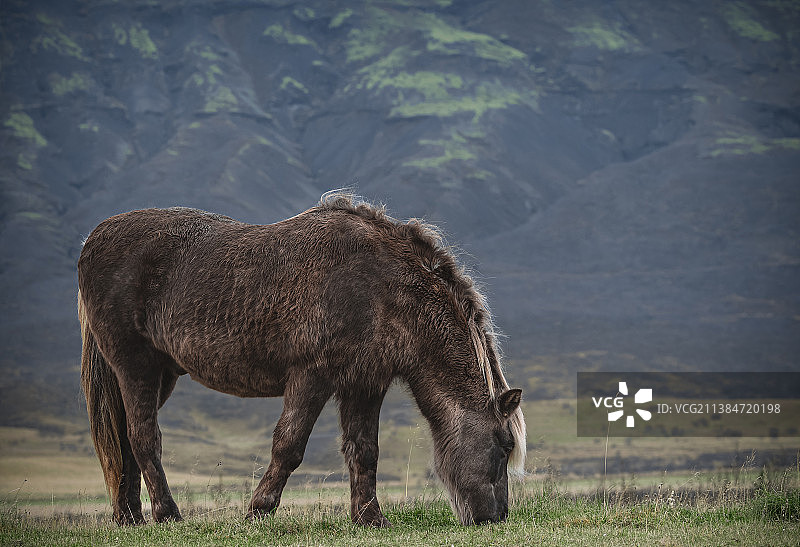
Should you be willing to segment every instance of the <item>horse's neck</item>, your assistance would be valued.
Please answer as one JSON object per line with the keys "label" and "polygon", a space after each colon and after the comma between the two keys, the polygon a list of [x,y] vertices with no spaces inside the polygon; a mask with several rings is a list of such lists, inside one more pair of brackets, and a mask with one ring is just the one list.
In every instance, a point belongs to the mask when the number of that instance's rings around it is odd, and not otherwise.
{"label": "horse's neck", "polygon": [[477,391],[476,387],[466,382],[458,382],[457,377],[445,377],[430,375],[426,376],[410,378],[408,382],[418,407],[429,423],[432,429],[447,429],[460,422],[465,412],[469,409],[477,409],[481,404],[485,404],[486,395]]}

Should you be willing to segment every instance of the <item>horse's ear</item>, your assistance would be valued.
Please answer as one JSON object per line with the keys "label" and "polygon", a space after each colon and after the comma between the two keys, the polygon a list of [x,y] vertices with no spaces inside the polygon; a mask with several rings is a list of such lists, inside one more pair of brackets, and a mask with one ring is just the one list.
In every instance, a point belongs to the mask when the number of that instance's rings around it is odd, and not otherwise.
{"label": "horse's ear", "polygon": [[509,389],[499,396],[497,403],[498,410],[503,417],[506,418],[512,414],[518,407],[521,401],[522,389]]}

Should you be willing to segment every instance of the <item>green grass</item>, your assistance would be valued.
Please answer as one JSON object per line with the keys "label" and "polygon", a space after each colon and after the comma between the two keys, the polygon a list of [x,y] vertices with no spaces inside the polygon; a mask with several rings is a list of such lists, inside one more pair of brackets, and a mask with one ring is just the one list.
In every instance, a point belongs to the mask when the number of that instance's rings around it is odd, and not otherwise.
{"label": "green grass", "polygon": [[[524,485],[514,486],[510,519],[503,525],[463,528],[457,522],[437,481],[430,477],[431,441],[425,422],[418,414],[410,424],[398,424],[387,418],[381,425],[378,497],[394,527],[390,530],[363,530],[349,522],[349,487],[335,438],[330,440],[330,459],[306,461],[291,479],[277,514],[260,522],[249,522],[243,517],[254,486],[269,459],[270,423],[212,416],[195,409],[164,407],[165,423],[171,423],[169,412],[176,411],[183,420],[163,427],[164,464],[173,493],[186,522],[121,529],[112,524],[101,472],[84,424],[42,417],[41,429],[0,427],[0,545],[284,545],[301,544],[518,545],[523,544],[628,545],[796,545],[800,532],[800,462],[785,470],[755,466],[757,452],[798,454],[797,439],[707,438],[610,438],[608,445],[608,476],[602,477],[606,439],[575,437],[575,399],[537,400],[524,403],[529,424],[528,477]],[[652,474],[631,474],[623,463],[636,460],[660,462]],[[337,430],[335,416],[330,408],[317,425],[322,432]],[[699,471],[685,463],[706,453],[719,455]],[[579,475],[561,470],[586,459],[596,464]],[[598,356],[589,352],[573,356],[580,361]],[[407,395],[397,391],[389,396],[400,400]],[[444,145],[436,145],[431,151],[446,153]]]}
{"label": "green grass", "polygon": [[33,517],[14,505],[7,504],[0,509],[0,544],[5,545],[286,545],[308,544],[319,545],[512,545],[533,544],[556,545],[619,545],[642,544],[669,545],[795,545],[800,533],[800,492],[766,486],[739,493],[702,492],[692,491],[678,494],[658,491],[639,495],[619,495],[610,501],[599,495],[574,495],[562,490],[546,480],[536,488],[516,493],[508,521],[503,524],[469,527],[459,525],[448,505],[440,496],[384,505],[386,514],[393,524],[391,529],[380,530],[359,528],[349,521],[345,504],[322,499],[312,504],[290,504],[280,508],[275,515],[256,521],[245,520],[242,507],[225,499],[216,500],[220,506],[185,512],[186,520],[180,523],[151,524],[133,528],[120,528],[109,522],[107,513],[86,511],[47,517]]}
{"label": "green grass", "polygon": [[[425,427],[397,427],[388,422],[381,432],[381,471],[397,478],[378,480],[378,497],[394,528],[387,530],[362,529],[349,523],[349,488],[338,458],[324,477],[315,479],[322,470],[304,465],[298,470],[307,478],[293,477],[276,514],[254,523],[243,518],[256,480],[260,477],[269,452],[266,448],[267,426],[255,433],[251,425],[196,416],[208,426],[202,445],[193,444],[190,433],[165,427],[165,468],[185,522],[120,529],[112,523],[100,471],[83,428],[66,428],[58,435],[44,434],[33,429],[0,427],[0,545],[329,545],[518,545],[525,544],[564,545],[796,545],[800,532],[800,462],[782,470],[754,466],[755,454],[736,465],[722,463],[716,471],[703,472],[677,469],[651,475],[610,472],[604,479],[601,475],[605,440],[574,438],[574,400],[557,401],[526,403],[526,414],[532,417],[529,475],[523,485],[513,485],[510,517],[506,524],[466,528],[458,524],[438,483],[426,474],[430,460],[430,440]],[[706,451],[742,452],[744,440],[669,439],[669,451],[677,458]],[[609,454],[641,458],[664,453],[664,439],[611,439]],[[597,473],[584,476],[563,476],[557,464],[572,455],[597,458]],[[796,441],[775,439],[763,442],[763,448],[781,446],[796,453]],[[228,454],[235,446],[240,462]],[[247,455],[252,452],[260,455],[256,462]],[[144,495],[145,512],[150,502]]]}

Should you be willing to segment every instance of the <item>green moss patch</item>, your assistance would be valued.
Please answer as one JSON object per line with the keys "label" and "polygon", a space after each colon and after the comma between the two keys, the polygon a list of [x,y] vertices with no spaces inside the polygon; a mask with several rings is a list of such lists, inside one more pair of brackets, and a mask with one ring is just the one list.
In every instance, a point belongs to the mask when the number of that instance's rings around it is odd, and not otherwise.
{"label": "green moss patch", "polygon": [[396,90],[401,98],[406,93],[411,92],[427,100],[445,99],[454,91],[463,88],[463,79],[456,74],[423,71],[409,72],[404,70],[409,61],[415,54],[405,47],[394,49],[390,54],[359,70],[357,74],[360,79],[355,86],[348,86],[347,91],[356,88],[377,92],[390,88]]}
{"label": "green moss patch", "polygon": [[57,96],[61,96],[78,91],[84,91],[90,88],[91,78],[87,75],[83,73],[73,73],[69,77],[65,77],[58,74],[52,74],[50,77],[50,82],[53,93]]}
{"label": "green moss patch", "polygon": [[[425,152],[432,152],[432,154],[419,158],[409,160],[403,163],[403,167],[409,167],[431,171],[438,171],[451,167],[453,163],[472,163],[480,157],[475,148],[475,139],[483,138],[483,133],[478,130],[453,130],[445,138],[437,139],[421,139],[417,143],[425,148]],[[468,179],[487,180],[492,178],[492,174],[484,170],[470,167]]]}
{"label": "green moss patch", "polygon": [[463,114],[471,114],[473,123],[478,123],[488,111],[508,108],[509,106],[524,104],[534,109],[538,107],[538,93],[534,90],[523,92],[505,86],[497,81],[492,82],[483,82],[472,88],[469,93],[457,97],[451,96],[442,99],[426,100],[416,102],[408,101],[400,103],[393,107],[390,113],[391,117],[406,117],[429,116],[448,117]]}
{"label": "green moss patch", "polygon": [[221,85],[206,102],[203,108],[203,113],[216,113],[222,111],[228,111],[236,109],[238,106],[238,101],[230,88]]}
{"label": "green moss patch", "polygon": [[504,65],[509,65],[515,61],[520,61],[526,59],[526,54],[504,43],[489,35],[465,30],[451,26],[433,14],[425,13],[420,16],[422,26],[427,34],[428,40],[427,48],[429,51],[446,54],[470,54],[481,59],[492,61]]}
{"label": "green moss patch", "polygon": [[420,54],[403,45],[358,71],[356,81],[345,88],[346,93],[358,89],[374,93],[389,93],[391,106],[390,116],[403,118],[423,116],[449,117],[461,114],[471,114],[474,122],[478,122],[487,111],[506,108],[511,105],[522,104],[538,109],[539,92],[535,88],[519,90],[505,86],[499,80],[468,83],[456,73],[429,71],[411,71],[407,69],[413,59]]}
{"label": "green moss patch", "polygon": [[466,30],[453,26],[434,13],[419,10],[391,13],[379,8],[369,8],[365,13],[363,26],[350,31],[347,43],[347,62],[364,61],[379,55],[388,48],[390,36],[397,34],[422,34],[427,52],[443,55],[466,55],[506,65],[525,60],[527,55],[489,35]]}
{"label": "green moss patch", "polygon": [[741,36],[757,41],[768,42],[776,40],[781,37],[777,34],[767,29],[759,22],[755,19],[751,9],[744,2],[731,2],[726,4],[723,13],[724,18],[726,22],[732,30]]}
{"label": "green moss patch", "polygon": [[8,117],[4,123],[4,127],[9,127],[12,131],[15,137],[32,142],[38,147],[46,147],[47,141],[38,131],[35,127],[33,120],[25,112],[14,112]]}
{"label": "green moss patch", "polygon": [[35,17],[42,27],[42,32],[33,41],[31,45],[32,51],[35,53],[41,50],[57,52],[60,55],[71,57],[83,61],[88,61],[88,59],[83,53],[81,46],[71,37],[63,31],[63,24],[59,21],[43,13],[40,13]]}
{"label": "green moss patch", "polygon": [[115,41],[122,46],[129,45],[133,48],[145,59],[158,59],[159,56],[157,47],[150,37],[148,30],[138,23],[129,26],[127,29],[117,24],[112,25]]}
{"label": "green moss patch", "polygon": [[608,51],[614,51],[635,50],[639,48],[638,41],[632,36],[617,25],[611,25],[601,21],[592,21],[592,22],[567,28],[572,35],[576,46],[581,47],[594,47],[601,50]]}
{"label": "green moss patch", "polygon": [[329,28],[333,28],[332,29],[340,27],[345,21],[353,15],[353,11],[348,8],[334,15],[329,24]]}
{"label": "green moss patch", "polygon": [[715,143],[717,147],[711,152],[711,156],[715,157],[729,155],[741,156],[755,154],[763,154],[773,150],[800,150],[800,138],[775,138],[769,139],[763,138],[753,135],[730,135],[732,136],[723,137],[716,139]]}
{"label": "green moss patch", "polygon": [[294,89],[304,94],[309,94],[308,89],[300,82],[293,78],[287,76],[283,78],[280,86],[280,90],[285,90]]}
{"label": "green moss patch", "polygon": [[273,24],[265,29],[262,34],[272,38],[277,41],[290,45],[307,46],[312,47],[317,50],[319,49],[315,41],[302,35],[294,33],[279,24]]}

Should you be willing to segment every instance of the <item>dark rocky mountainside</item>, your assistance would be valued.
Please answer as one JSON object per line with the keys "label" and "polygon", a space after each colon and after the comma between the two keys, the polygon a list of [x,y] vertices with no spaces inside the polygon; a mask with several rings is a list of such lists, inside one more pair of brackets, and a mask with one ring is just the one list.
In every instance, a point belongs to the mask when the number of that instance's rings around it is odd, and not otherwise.
{"label": "dark rocky mountainside", "polygon": [[[477,1],[294,2],[289,0],[47,1],[5,0],[0,4],[0,241],[1,333],[0,424],[51,423],[81,411],[78,389],[79,331],[75,315],[75,265],[83,239],[100,220],[120,211],[151,206],[191,205],[259,223],[281,220],[314,204],[324,190],[352,185],[367,199],[386,203],[396,218],[421,217],[441,225],[481,275],[505,340],[509,376],[532,397],[570,393],[575,370],[797,370],[800,335],[800,4],[787,0],[689,2]],[[218,411],[238,405],[220,396]]]}

